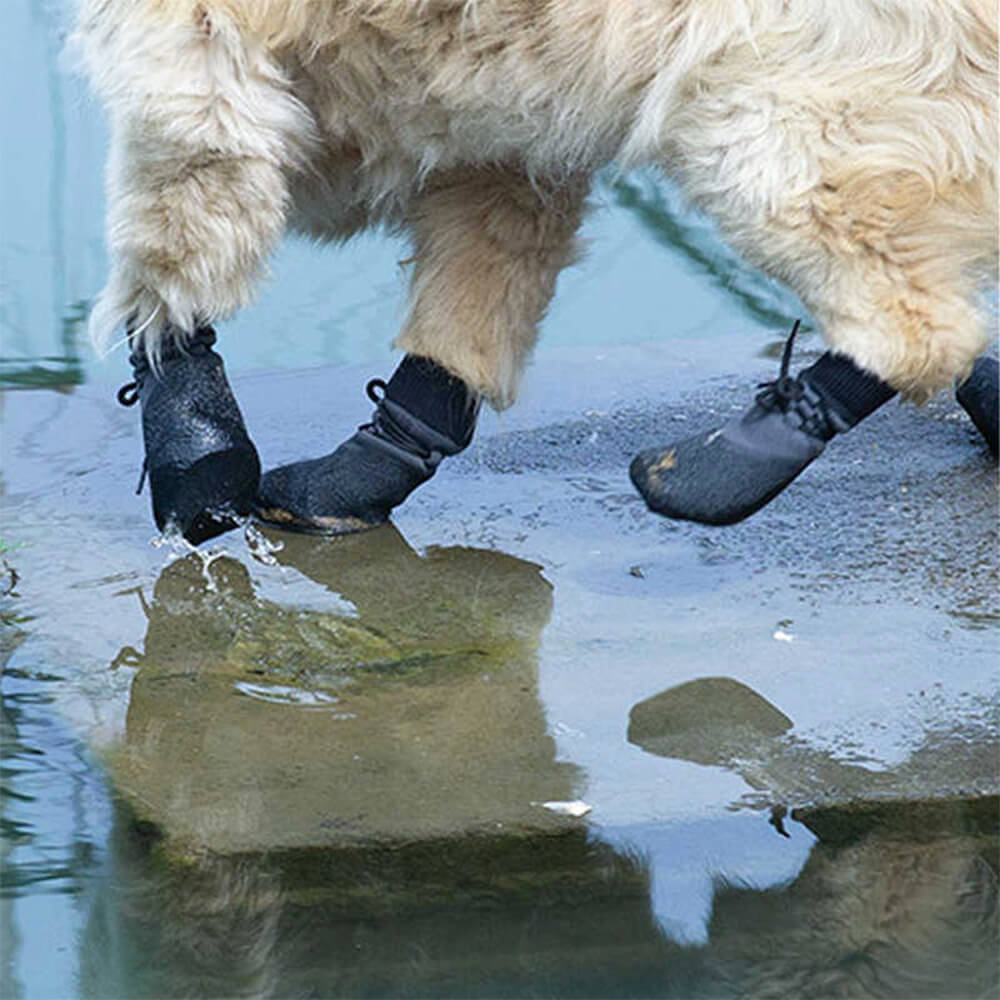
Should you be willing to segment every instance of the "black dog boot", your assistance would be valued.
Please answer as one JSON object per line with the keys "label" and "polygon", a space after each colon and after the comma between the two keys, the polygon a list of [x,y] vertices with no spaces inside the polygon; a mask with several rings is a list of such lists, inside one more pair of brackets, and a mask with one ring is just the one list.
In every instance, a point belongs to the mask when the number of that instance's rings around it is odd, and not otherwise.
{"label": "black dog boot", "polygon": [[164,349],[155,371],[143,351],[135,349],[130,357],[136,380],[119,390],[118,399],[125,406],[141,403],[145,457],[139,491],[148,475],[154,519],[159,530],[176,529],[194,545],[236,527],[238,517],[250,514],[260,481],[260,462],[225,374],[222,358],[212,350],[216,334],[209,328],[201,328],[182,346],[172,341]]}
{"label": "black dog boot", "polygon": [[993,456],[998,458],[998,424],[1000,424],[1000,359],[985,355],[977,359],[968,378],[957,390],[956,397],[986,441]]}
{"label": "black dog boot", "polygon": [[290,464],[270,471],[262,479],[256,514],[260,520],[288,529],[321,534],[341,534],[369,529],[387,521],[390,510],[401,503],[415,488],[431,478],[443,458],[466,449],[474,434],[480,399],[460,380],[429,359],[406,355],[388,383],[373,379],[366,388],[370,399],[377,404],[372,419],[333,452],[318,459]]}
{"label": "black dog boot", "polygon": [[832,436],[847,430],[895,395],[892,388],[845,357],[828,352],[794,378],[788,375],[792,346],[798,327],[796,323],[785,347],[779,379],[763,386],[750,410],[711,432],[699,434],[662,448],[641,452],[631,463],[629,476],[651,510],[667,517],[715,525],[734,524],[760,509],[792,482],[823,450]]}

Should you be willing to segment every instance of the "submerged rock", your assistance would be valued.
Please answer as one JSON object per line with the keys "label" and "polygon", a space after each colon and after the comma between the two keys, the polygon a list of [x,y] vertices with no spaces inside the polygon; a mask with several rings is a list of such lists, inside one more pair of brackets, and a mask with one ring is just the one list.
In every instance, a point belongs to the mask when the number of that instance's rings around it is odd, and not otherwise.
{"label": "submerged rock", "polygon": [[[348,539],[289,538],[280,560],[333,590],[331,612],[282,606],[257,596],[247,568],[232,558],[217,558],[206,567],[195,556],[171,564],[159,577],[150,606],[143,654],[132,651],[119,658],[135,667],[124,743],[110,755],[111,776],[139,817],[160,830],[170,851],[228,853],[450,837],[467,833],[559,830],[571,821],[533,807],[533,802],[573,799],[574,767],[557,762],[537,694],[536,644],[551,609],[551,589],[537,566],[499,553],[455,547],[416,554],[391,527]],[[344,611],[343,598],[355,605],[356,617]]]}

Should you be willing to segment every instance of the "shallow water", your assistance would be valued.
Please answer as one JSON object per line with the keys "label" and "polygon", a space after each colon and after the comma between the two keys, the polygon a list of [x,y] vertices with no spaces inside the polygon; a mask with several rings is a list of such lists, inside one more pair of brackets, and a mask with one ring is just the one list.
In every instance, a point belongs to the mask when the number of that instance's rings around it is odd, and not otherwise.
{"label": "shallow water", "polygon": [[[476,444],[406,503],[392,528],[334,542],[267,532],[233,533],[195,554],[178,545],[153,545],[147,498],[131,496],[141,456],[135,416],[112,402],[125,358],[95,359],[83,341],[83,317],[102,276],[102,120],[60,58],[60,4],[14,0],[0,47],[5,155],[0,158],[0,374],[9,388],[3,395],[2,596],[2,997],[267,996],[983,996],[996,994],[999,634],[995,469],[952,400],[936,400],[925,414],[892,405],[860,427],[760,516],[726,531],[660,522],[646,513],[624,475],[630,454],[667,434],[742,408],[799,307],[785,292],[740,265],[665,183],[646,176],[602,179],[585,233],[592,251],[563,278],[520,404],[501,418],[486,414]],[[371,236],[335,253],[289,242],[259,303],[220,332],[228,367],[266,465],[324,451],[367,416],[364,380],[391,369],[390,339],[402,311],[404,245]],[[590,810],[574,817],[558,807],[581,800]]]}

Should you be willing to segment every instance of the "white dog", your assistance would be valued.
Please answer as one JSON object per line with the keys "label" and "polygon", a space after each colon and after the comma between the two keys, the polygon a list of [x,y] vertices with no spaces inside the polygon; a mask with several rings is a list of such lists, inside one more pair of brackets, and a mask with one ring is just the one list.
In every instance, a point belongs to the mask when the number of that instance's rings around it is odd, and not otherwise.
{"label": "white dog", "polygon": [[[126,323],[131,335],[157,519],[191,526],[191,508],[248,506],[255,456],[232,400],[203,407],[228,439],[226,461],[212,472],[206,445],[172,449],[183,393],[228,395],[208,326],[249,302],[269,256],[288,228],[336,241],[379,223],[404,229],[413,242],[411,303],[397,343],[411,367],[390,383],[358,450],[269,474],[257,505],[263,516],[308,530],[350,530],[378,522],[447,455],[469,443],[480,397],[497,408],[510,405],[560,269],[573,260],[575,235],[593,172],[606,164],[659,165],[670,173],[749,261],[786,282],[812,311],[840,368],[797,384],[784,373],[785,391],[763,408],[809,436],[807,454],[763,429],[771,456],[792,479],[829,439],[897,391],[918,402],[964,378],[989,339],[974,293],[995,272],[997,253],[997,12],[988,0],[82,0],[77,36],[112,121],[108,230],[113,272],[91,318],[98,341]],[[701,520],[731,521],[653,501],[666,476],[697,470],[697,482],[747,445],[747,422],[721,437],[729,451],[690,463],[685,444],[650,457],[632,475],[654,510]],[[737,505],[744,516],[776,493],[770,479]],[[208,481],[228,478],[242,481],[214,493]],[[207,388],[193,388],[199,356]],[[857,377],[859,394],[836,388]]]}

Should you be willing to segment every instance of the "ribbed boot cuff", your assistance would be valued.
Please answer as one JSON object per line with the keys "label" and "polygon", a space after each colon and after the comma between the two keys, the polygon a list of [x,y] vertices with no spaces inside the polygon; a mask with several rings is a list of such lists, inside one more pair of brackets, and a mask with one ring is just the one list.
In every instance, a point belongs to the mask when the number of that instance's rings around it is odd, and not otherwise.
{"label": "ribbed boot cuff", "polygon": [[415,417],[459,444],[466,443],[474,427],[478,410],[478,399],[465,383],[428,358],[406,355],[387,384],[386,397],[405,409]]}
{"label": "ribbed boot cuff", "polygon": [[851,359],[845,355],[826,352],[812,365],[802,371],[798,377],[820,392],[824,398],[851,427],[858,423],[896,395],[896,390],[875,375],[862,369]]}

